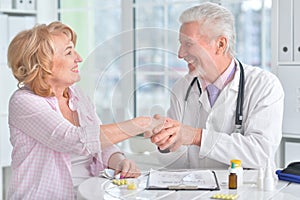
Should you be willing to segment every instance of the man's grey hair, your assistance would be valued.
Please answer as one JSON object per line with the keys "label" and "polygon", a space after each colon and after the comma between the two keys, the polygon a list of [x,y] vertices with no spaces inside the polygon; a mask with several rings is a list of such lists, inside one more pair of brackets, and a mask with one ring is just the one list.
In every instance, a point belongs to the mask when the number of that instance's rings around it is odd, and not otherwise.
{"label": "man's grey hair", "polygon": [[236,55],[234,50],[236,37],[235,26],[235,21],[232,12],[227,9],[226,8],[214,3],[206,2],[208,3],[203,3],[197,6],[192,7],[184,11],[181,15],[179,19],[180,23],[185,23],[197,21],[201,24],[201,28],[199,31],[200,35],[208,37],[209,41],[216,39],[221,36],[226,37],[228,41],[225,53],[229,53],[232,56]]}

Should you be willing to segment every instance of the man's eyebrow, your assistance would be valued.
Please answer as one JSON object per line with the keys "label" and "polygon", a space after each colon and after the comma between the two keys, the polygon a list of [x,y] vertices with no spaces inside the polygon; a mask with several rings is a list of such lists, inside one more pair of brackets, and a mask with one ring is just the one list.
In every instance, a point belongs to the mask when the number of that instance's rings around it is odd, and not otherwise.
{"label": "man's eyebrow", "polygon": [[180,38],[179,41],[182,42],[193,42],[194,40],[190,38],[184,37],[185,38]]}

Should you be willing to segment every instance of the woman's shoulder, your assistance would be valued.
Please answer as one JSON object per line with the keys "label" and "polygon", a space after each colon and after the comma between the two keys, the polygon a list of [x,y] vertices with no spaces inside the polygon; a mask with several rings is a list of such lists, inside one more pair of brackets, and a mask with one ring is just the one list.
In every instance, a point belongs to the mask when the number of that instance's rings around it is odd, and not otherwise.
{"label": "woman's shoulder", "polygon": [[9,110],[13,112],[17,111],[20,112],[24,112],[24,109],[28,109],[29,107],[33,108],[35,107],[41,109],[42,105],[43,105],[47,102],[46,99],[48,98],[37,95],[32,91],[28,88],[24,87],[22,87],[18,89],[11,95],[9,102]]}
{"label": "woman's shoulder", "polygon": [[19,99],[38,98],[42,98],[42,97],[35,94],[34,93],[34,92],[27,87],[23,86],[25,87],[18,88],[16,91],[12,92],[14,93],[12,94],[10,99],[12,100],[13,99],[17,100]]}

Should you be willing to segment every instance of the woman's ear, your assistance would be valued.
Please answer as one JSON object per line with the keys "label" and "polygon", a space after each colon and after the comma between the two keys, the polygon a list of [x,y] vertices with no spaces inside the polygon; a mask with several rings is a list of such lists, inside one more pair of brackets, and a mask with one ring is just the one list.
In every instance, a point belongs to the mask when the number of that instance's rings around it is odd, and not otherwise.
{"label": "woman's ear", "polygon": [[227,45],[227,38],[223,36],[222,36],[218,38],[216,42],[217,47],[217,51],[216,52],[218,55],[225,54],[225,52]]}

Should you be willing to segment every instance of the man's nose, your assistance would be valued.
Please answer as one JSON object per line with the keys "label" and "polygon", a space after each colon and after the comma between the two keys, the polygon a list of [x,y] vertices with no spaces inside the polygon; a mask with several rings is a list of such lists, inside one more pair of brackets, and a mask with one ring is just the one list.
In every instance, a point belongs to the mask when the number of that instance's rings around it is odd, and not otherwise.
{"label": "man's nose", "polygon": [[183,59],[186,55],[186,52],[182,45],[179,47],[178,53],[178,57],[179,59]]}

